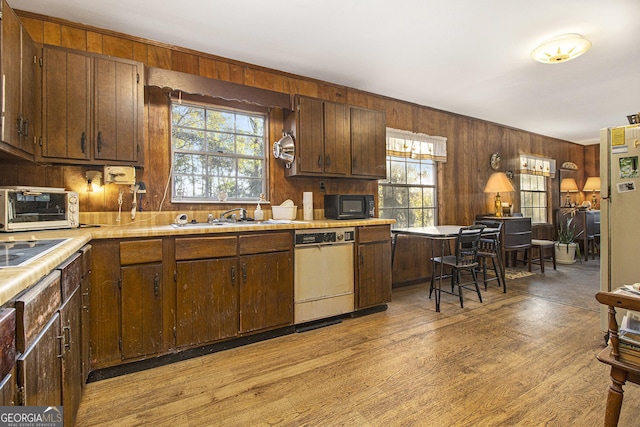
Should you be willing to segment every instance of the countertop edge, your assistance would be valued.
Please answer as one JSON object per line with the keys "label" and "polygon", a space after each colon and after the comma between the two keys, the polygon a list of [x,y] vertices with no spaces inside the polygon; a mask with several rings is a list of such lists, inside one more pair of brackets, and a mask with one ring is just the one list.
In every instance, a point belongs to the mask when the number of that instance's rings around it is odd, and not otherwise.
{"label": "countertop edge", "polygon": [[284,224],[277,224],[262,222],[252,224],[177,228],[170,225],[149,225],[101,226],[103,227],[11,233],[0,235],[0,241],[15,240],[67,238],[69,240],[51,252],[33,261],[26,266],[5,268],[0,268],[0,307],[5,305],[19,294],[38,282],[85,245],[93,240],[190,235],[267,231],[323,228],[356,227],[375,225],[390,225],[396,222],[392,219],[371,218],[359,220],[328,220],[296,221]]}

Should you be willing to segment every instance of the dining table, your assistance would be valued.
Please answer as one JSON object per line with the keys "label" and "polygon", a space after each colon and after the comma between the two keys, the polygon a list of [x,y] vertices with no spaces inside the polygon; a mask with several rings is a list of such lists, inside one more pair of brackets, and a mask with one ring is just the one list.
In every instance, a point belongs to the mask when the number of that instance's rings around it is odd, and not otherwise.
{"label": "dining table", "polygon": [[[397,228],[391,230],[394,236],[393,240],[392,255],[392,263],[395,256],[395,243],[397,235],[410,235],[425,238],[430,240],[432,270],[429,295],[430,298],[434,289],[436,289],[436,312],[440,312],[440,295],[442,279],[451,277],[451,273],[445,274],[443,263],[439,263],[440,268],[436,276],[436,257],[443,256],[452,254],[449,242],[457,238],[461,228],[466,227],[461,225],[438,225],[433,226]],[[498,228],[485,227],[482,231],[482,235],[485,236],[499,232]],[[437,247],[439,242],[439,248]]]}

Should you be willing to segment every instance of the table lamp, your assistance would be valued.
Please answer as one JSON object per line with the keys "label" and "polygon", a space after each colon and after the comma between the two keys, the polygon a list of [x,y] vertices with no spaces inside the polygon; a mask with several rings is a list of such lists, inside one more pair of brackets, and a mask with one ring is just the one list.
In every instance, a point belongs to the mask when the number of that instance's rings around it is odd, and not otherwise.
{"label": "table lamp", "polygon": [[569,192],[578,192],[579,190],[576,182],[574,178],[565,178],[561,180],[560,189],[561,192],[566,192],[566,196],[565,207],[571,207],[571,202]]}
{"label": "table lamp", "polygon": [[600,192],[600,185],[601,187],[600,177],[588,177],[583,189],[583,192],[592,191],[592,204],[591,202],[592,209],[596,209],[597,201],[597,197],[595,192]]}
{"label": "table lamp", "polygon": [[495,208],[497,217],[502,217],[502,206],[500,196],[500,192],[511,192],[515,191],[513,186],[508,178],[504,172],[494,172],[490,177],[484,189],[484,193],[496,193],[495,200]]}

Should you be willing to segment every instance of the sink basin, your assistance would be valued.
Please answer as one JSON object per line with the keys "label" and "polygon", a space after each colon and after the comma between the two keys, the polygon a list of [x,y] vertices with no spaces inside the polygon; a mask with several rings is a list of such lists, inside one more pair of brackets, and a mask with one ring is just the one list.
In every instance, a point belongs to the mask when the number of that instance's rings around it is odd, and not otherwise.
{"label": "sink basin", "polygon": [[174,228],[178,229],[195,228],[205,228],[223,226],[228,226],[233,224],[231,223],[222,222],[208,223],[194,223],[190,222],[192,223],[180,224],[174,224],[176,223],[169,224]]}

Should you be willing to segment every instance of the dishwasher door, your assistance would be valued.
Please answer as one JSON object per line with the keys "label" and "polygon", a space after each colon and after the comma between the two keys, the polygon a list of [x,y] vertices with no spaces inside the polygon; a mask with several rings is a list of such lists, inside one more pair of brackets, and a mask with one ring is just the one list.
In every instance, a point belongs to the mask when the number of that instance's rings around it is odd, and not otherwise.
{"label": "dishwasher door", "polygon": [[336,244],[299,246],[295,248],[294,305],[295,309],[294,320],[296,324],[327,318],[354,311],[354,243],[338,243]]}

